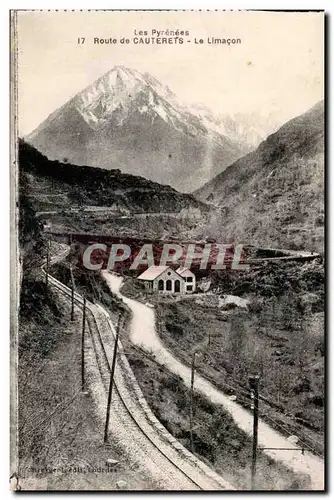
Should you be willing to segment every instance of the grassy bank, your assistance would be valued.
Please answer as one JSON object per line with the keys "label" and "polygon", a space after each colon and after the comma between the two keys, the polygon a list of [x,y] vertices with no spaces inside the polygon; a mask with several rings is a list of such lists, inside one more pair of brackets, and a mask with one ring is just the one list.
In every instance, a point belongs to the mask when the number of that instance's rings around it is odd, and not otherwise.
{"label": "grassy bank", "polygon": [[[90,396],[82,394],[80,373],[81,353],[80,337],[81,333],[81,317],[76,317],[75,322],[69,322],[70,306],[67,300],[47,289],[43,281],[30,277],[22,282],[19,339],[18,388],[18,433],[19,448],[18,466],[18,485],[23,490],[103,490],[117,489],[118,480],[125,480],[129,489],[148,489],[145,479],[125,461],[122,451],[114,444],[108,447],[103,444],[103,429],[97,418]],[[119,460],[119,465],[114,469],[107,466],[107,458]]]}
{"label": "grassy bank", "polygon": [[[222,406],[213,404],[201,394],[195,392],[194,397],[193,441],[195,454],[213,468],[238,489],[245,490],[250,488],[252,446],[251,438],[236,426],[231,416],[226,412]],[[169,372],[166,368],[159,365],[151,358],[132,346],[127,341],[126,349],[129,361],[149,406],[160,421],[185,447],[191,450],[191,446],[189,426],[190,389],[186,387],[181,378]],[[308,480],[305,476],[294,474],[281,464],[275,462],[263,453],[259,451],[258,458],[256,488],[263,490],[292,490],[307,489],[309,485]]]}
{"label": "grassy bank", "polygon": [[[197,352],[196,369],[226,394],[235,394],[239,403],[248,408],[250,404],[248,378],[250,374],[260,373],[261,410],[266,421],[287,436],[296,433],[301,437],[300,446],[304,443],[319,453],[323,453],[324,431],[324,356],[325,351],[324,332],[324,287],[323,264],[318,259],[312,262],[287,262],[258,265],[242,272],[220,271],[211,275],[211,294],[195,294],[186,298],[166,297],[146,293],[138,281],[127,276],[121,293],[143,302],[149,302],[155,305],[157,330],[165,345],[183,362],[190,365],[193,351]],[[248,300],[249,305],[246,310],[230,304],[224,305],[225,294],[233,294]]]}
{"label": "grassy bank", "polygon": [[156,304],[158,332],[166,346],[187,364],[191,363],[192,352],[196,351],[196,369],[227,394],[234,394],[239,402],[249,408],[249,389],[248,378],[250,374],[260,373],[260,392],[263,397],[260,408],[265,419],[286,435],[297,433],[308,446],[320,453],[323,451],[324,413],[324,357],[322,329],[323,315],[319,312],[297,322],[286,309],[294,306],[282,300],[280,304],[266,301],[259,303],[254,299],[253,305],[248,312],[234,309],[223,310],[215,305],[202,304],[207,298],[194,298],[174,303],[164,301]]}
{"label": "grassy bank", "polygon": [[[199,394],[195,394],[194,405],[196,409],[194,417],[194,439],[195,453],[203,460],[213,467],[237,488],[248,489],[250,484],[251,445],[251,438],[237,427],[233,420],[220,405],[215,405]],[[175,376],[163,367],[157,364],[154,359],[130,344],[127,334],[123,331],[122,339],[128,358],[149,405],[156,416],[177,439],[190,450],[189,417],[190,392],[179,377]],[[258,484],[259,489],[308,489],[308,479],[304,477],[293,473],[284,466],[275,462],[259,451]],[[110,291],[106,289],[105,283],[97,273],[93,279],[87,279],[87,273],[78,270],[75,278],[78,291],[85,291],[86,295],[93,298],[100,297],[102,303],[113,314],[122,309],[126,317],[126,324],[129,323],[130,315],[123,303],[113,296]],[[61,263],[53,267],[52,273],[59,278],[66,276],[66,263]]]}

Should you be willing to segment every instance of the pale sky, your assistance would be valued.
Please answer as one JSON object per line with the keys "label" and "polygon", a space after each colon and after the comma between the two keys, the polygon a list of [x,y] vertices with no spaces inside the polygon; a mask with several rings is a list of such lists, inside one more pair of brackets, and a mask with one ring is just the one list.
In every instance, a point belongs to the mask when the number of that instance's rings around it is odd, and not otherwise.
{"label": "pale sky", "polygon": [[[324,76],[324,13],[290,13],[238,11],[222,12],[109,12],[63,12],[31,11],[18,13],[19,134],[26,135],[39,125],[48,115],[115,65],[122,65],[143,72],[148,72],[170,88],[184,103],[203,103],[215,112],[228,114],[255,112],[264,115],[274,115],[277,121],[282,123],[305,111],[323,98]],[[97,45],[92,42],[94,38],[134,38],[134,29],[139,30],[157,30],[188,30],[190,35],[182,45],[137,45],[133,44]],[[195,45],[194,37],[207,41],[207,37],[224,38],[241,38],[242,43],[237,45]],[[78,36],[87,38],[84,45],[77,44]]]}

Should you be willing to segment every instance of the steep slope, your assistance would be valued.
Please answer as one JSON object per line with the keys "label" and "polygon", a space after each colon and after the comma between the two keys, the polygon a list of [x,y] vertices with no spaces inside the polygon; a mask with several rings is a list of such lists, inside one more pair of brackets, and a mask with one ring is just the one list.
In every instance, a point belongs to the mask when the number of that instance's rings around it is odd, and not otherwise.
{"label": "steep slope", "polygon": [[107,170],[85,166],[78,166],[50,160],[33,147],[24,141],[20,141],[19,150],[19,158],[20,170],[25,174],[28,184],[28,189],[36,210],[60,210],[77,206],[97,206],[112,207],[119,212],[178,212],[184,209],[207,210],[207,206],[190,195],[180,193],[168,186],[164,186],[140,177],[121,173],[119,170]]}
{"label": "steep slope", "polygon": [[229,137],[230,140],[239,144],[242,149],[247,149],[247,152],[253,151],[266,137],[278,129],[280,124],[273,114],[266,114],[262,112],[241,113],[239,112],[232,114],[213,114],[211,110],[205,106],[200,104],[196,104],[191,107],[191,111],[202,119],[209,127],[214,129],[221,135]]}
{"label": "steep slope", "polygon": [[273,245],[322,250],[323,244],[324,202],[324,104],[322,100],[306,113],[288,122],[275,133],[271,135],[254,151],[240,159],[194,193],[201,200],[222,207],[222,232],[227,238],[262,245]]}
{"label": "steep slope", "polygon": [[248,151],[240,142],[231,140],[217,132],[216,127],[209,121],[185,107],[170,90],[148,74],[118,66],[114,68],[53,113],[34,131],[25,139],[51,159],[62,160],[66,158],[72,163],[110,169],[116,166],[124,173],[140,175],[163,184],[168,184],[184,192],[191,192],[210,179]]}

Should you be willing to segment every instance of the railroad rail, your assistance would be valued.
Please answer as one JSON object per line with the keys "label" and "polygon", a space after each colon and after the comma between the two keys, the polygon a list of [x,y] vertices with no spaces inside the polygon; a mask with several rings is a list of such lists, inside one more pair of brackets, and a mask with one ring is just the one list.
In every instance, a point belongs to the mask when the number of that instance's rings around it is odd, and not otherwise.
{"label": "railroad rail", "polygon": [[[121,422],[124,431],[135,440],[137,452],[143,456],[143,460],[149,459],[165,478],[164,489],[173,490],[202,490],[206,491],[221,490],[232,490],[236,489],[204,463],[196,457],[175,439],[156,418],[150,410],[128,362],[121,342],[119,342],[119,350],[114,381],[114,392],[112,406],[113,413]],[[113,348],[116,333],[108,313],[102,306],[86,301],[86,314],[89,336],[105,393],[108,389]],[[55,287],[67,298],[71,298],[71,289],[49,274],[49,283]],[[74,296],[75,304],[79,309],[83,309],[83,297],[75,291]],[[66,252],[61,255],[50,259],[54,262],[64,257]],[[89,340],[86,335],[86,349]]]}

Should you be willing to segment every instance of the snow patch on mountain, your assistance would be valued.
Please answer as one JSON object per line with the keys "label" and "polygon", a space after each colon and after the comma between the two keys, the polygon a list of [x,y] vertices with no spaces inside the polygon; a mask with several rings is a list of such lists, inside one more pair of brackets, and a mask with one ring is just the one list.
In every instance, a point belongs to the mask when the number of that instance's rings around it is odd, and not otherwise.
{"label": "snow patch on mountain", "polygon": [[222,135],[215,121],[183,104],[171,90],[147,73],[142,74],[137,71],[120,66],[116,66],[98,79],[49,116],[40,126],[27,137],[28,141],[50,158],[60,160],[65,157],[74,164],[95,166],[110,169],[115,165],[124,172],[138,174],[160,183],[169,184],[183,192],[195,190],[248,151],[247,147],[239,141],[234,141],[227,135]]}
{"label": "snow patch on mountain", "polygon": [[191,106],[191,112],[202,120],[206,127],[216,131],[218,134],[229,137],[233,141],[239,142],[241,144],[247,144],[250,150],[254,149],[271,134],[277,131],[282,124],[277,120],[273,114],[264,114],[260,112],[227,114],[214,114],[209,108],[202,104],[195,104]]}
{"label": "snow patch on mountain", "polygon": [[[142,74],[137,71],[120,66],[116,66],[111,70],[80,93],[74,99],[76,109],[90,127],[97,129],[104,126],[117,113],[116,121],[118,125],[124,123],[135,107],[140,114],[148,113],[152,118],[159,117],[180,131],[195,135],[200,131],[202,135],[216,133],[215,140],[219,142],[219,137],[222,133],[222,127],[207,113],[200,113],[194,108],[189,108],[182,104],[176,95],[166,86],[147,73]],[[229,138],[228,133],[225,134]]]}

